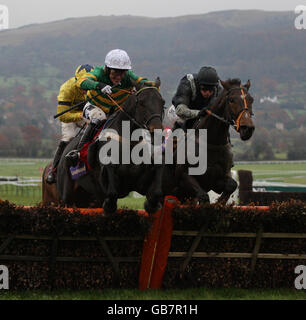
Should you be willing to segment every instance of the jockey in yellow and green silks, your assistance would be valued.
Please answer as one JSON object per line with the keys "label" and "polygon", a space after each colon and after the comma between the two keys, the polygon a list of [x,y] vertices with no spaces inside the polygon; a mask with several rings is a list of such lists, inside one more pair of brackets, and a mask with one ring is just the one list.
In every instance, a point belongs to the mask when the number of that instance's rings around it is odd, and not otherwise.
{"label": "jockey in yellow and green silks", "polygon": [[91,65],[86,64],[78,66],[75,72],[75,76],[70,78],[66,82],[61,85],[57,99],[58,104],[57,107],[57,113],[62,112],[77,104],[81,103],[80,107],[67,112],[60,116],[59,119],[61,122],[61,140],[57,148],[53,161],[52,167],[47,176],[46,182],[50,184],[55,183],[56,179],[56,169],[62,154],[65,148],[69,142],[85,124],[85,121],[83,117],[83,108],[86,103],[86,90],[81,89],[77,84],[77,80],[81,77],[94,69]]}
{"label": "jockey in yellow and green silks", "polygon": [[[78,79],[77,84],[80,89],[87,90],[87,103],[83,110],[83,117],[87,120],[88,125],[78,145],[77,149],[69,152],[66,156],[71,165],[76,165],[79,159],[81,150],[85,143],[91,141],[105,119],[118,108],[116,104],[121,105],[127,100],[131,92],[134,87],[134,83],[154,83],[147,79],[135,75],[132,71],[131,61],[126,51],[120,49],[116,49],[110,51],[106,56],[104,65],[97,67],[92,71],[84,75]],[[108,98],[110,94],[112,99]]]}

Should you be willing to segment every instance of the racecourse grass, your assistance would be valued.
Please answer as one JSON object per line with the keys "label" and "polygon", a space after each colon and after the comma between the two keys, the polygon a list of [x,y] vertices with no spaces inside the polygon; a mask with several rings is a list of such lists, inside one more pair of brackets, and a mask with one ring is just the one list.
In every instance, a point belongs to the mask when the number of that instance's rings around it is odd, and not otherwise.
{"label": "racecourse grass", "polygon": [[54,291],[50,292],[44,291],[16,291],[4,290],[0,291],[0,300],[165,300],[249,300],[306,300],[306,290],[284,289],[245,289],[223,288],[214,289],[210,288],[197,288],[195,289],[188,289],[150,290],[142,291],[135,289],[124,289],[116,290],[112,289],[81,291],[71,291],[67,290],[63,291]]}
{"label": "racecourse grass", "polygon": [[[241,169],[244,170],[251,170],[253,173],[253,180],[264,180],[276,182],[276,181],[288,183],[301,184],[306,185],[306,162],[296,163],[287,163],[266,163],[262,164],[258,163],[236,164],[233,169],[237,171]],[[49,163],[50,159],[0,159],[0,176],[21,177],[33,177],[40,178],[44,167]],[[12,190],[13,186],[8,187],[0,186],[0,198],[3,200],[7,200],[18,205],[28,205],[33,206],[39,204],[42,198],[41,193],[41,188],[39,185],[33,192],[33,188],[24,187],[20,188],[15,187],[15,190]],[[127,198],[117,200],[119,208],[127,207],[131,209],[143,209],[144,197],[140,198],[127,197]]]}
{"label": "racecourse grass", "polygon": [[291,163],[286,162],[282,163],[264,163],[262,164],[258,163],[236,164],[233,169],[237,171],[240,170],[248,170],[252,171],[253,179],[256,180],[266,180],[276,182],[292,183],[297,184],[306,184],[306,162],[296,163]]}

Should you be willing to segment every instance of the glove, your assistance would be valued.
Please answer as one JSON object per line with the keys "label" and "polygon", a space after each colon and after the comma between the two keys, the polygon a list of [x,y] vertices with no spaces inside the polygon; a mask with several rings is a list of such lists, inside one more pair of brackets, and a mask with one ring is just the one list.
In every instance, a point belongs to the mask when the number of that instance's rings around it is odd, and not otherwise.
{"label": "glove", "polygon": [[106,85],[102,90],[101,88],[101,92],[104,94],[112,94],[112,87],[110,85]]}
{"label": "glove", "polygon": [[109,85],[107,85],[103,83],[99,83],[96,87],[97,90],[102,90],[100,91],[104,94],[112,94],[112,87]]}
{"label": "glove", "polygon": [[201,109],[198,115],[198,117],[203,117],[207,115],[207,108],[202,108],[204,109]]}
{"label": "glove", "polygon": [[199,112],[199,110],[193,110],[189,108],[185,105],[183,104],[179,104],[176,108],[176,115],[181,118],[185,120],[195,118],[198,116]]}

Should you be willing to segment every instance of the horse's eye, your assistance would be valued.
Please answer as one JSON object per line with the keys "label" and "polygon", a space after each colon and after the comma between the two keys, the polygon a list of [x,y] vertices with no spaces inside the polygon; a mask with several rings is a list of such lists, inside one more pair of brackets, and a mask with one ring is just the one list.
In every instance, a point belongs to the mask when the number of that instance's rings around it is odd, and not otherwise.
{"label": "horse's eye", "polygon": [[232,98],[230,98],[229,101],[230,103],[234,103],[234,99]]}

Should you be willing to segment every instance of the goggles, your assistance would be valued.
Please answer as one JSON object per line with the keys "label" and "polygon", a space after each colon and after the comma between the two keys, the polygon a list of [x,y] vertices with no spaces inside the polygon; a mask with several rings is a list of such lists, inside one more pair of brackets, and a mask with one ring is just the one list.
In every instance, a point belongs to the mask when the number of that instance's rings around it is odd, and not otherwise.
{"label": "goggles", "polygon": [[200,90],[214,92],[215,88],[215,86],[207,85],[200,85]]}

